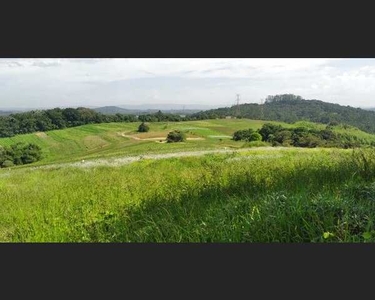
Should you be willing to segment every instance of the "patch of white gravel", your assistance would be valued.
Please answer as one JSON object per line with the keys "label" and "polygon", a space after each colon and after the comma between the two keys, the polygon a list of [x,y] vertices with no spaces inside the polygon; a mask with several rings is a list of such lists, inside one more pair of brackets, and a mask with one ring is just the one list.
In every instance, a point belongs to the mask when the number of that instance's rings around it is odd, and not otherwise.
{"label": "patch of white gravel", "polygon": [[279,158],[283,156],[279,154],[268,154],[266,155],[260,155],[244,156],[236,157],[227,159],[227,161],[233,161],[250,160],[266,159],[271,158]]}
{"label": "patch of white gravel", "polygon": [[226,135],[208,135],[209,138],[232,138],[232,136]]}
{"label": "patch of white gravel", "polygon": [[[130,156],[115,158],[102,159],[88,160],[71,163],[67,163],[55,164],[48,165],[29,168],[32,170],[35,169],[54,169],[70,167],[85,168],[89,168],[103,166],[109,166],[113,167],[120,166],[128,164],[145,159],[151,159],[155,160],[172,158],[187,157],[202,156],[208,154],[231,153],[245,152],[249,152],[259,150],[284,151],[289,150],[294,148],[261,147],[253,147],[255,148],[232,149],[205,150],[197,151],[190,151],[169,153],[159,154],[148,154],[136,156]],[[260,157],[260,155],[257,155],[253,158]]]}

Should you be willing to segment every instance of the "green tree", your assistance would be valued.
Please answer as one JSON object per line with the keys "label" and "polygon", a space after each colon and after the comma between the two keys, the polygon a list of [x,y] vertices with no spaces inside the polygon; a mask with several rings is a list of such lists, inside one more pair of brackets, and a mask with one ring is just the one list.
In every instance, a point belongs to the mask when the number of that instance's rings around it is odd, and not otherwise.
{"label": "green tree", "polygon": [[167,142],[170,143],[177,142],[181,142],[185,141],[186,138],[184,133],[178,130],[175,130],[171,132],[170,131],[167,137]]}
{"label": "green tree", "polygon": [[265,123],[262,127],[262,128],[258,130],[258,133],[262,136],[262,140],[267,142],[271,141],[270,136],[270,135],[275,136],[277,132],[282,131],[283,129],[280,125],[276,125],[269,123]]}
{"label": "green tree", "polygon": [[14,166],[14,165],[13,161],[9,160],[5,160],[1,165],[2,168],[8,168]]}
{"label": "green tree", "polygon": [[143,122],[139,125],[138,130],[138,132],[148,132],[149,130],[149,126],[144,122]]}

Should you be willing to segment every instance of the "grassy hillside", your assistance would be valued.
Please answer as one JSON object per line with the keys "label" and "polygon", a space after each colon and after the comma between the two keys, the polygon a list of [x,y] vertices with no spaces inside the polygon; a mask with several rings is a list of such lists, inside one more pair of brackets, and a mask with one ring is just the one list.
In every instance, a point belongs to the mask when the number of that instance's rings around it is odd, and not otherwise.
{"label": "grassy hillside", "polygon": [[[217,119],[201,121],[160,123],[150,123],[150,131],[146,133],[137,133],[138,123],[113,123],[90,125],[0,139],[0,145],[8,145],[18,142],[30,142],[41,146],[44,152],[44,159],[37,163],[9,169],[0,169],[0,242],[332,242],[375,242],[375,153],[371,148],[354,150],[286,148],[281,147],[245,149],[249,145],[231,140],[231,136],[235,131],[249,128],[258,129],[267,121],[240,119]],[[140,160],[127,164],[54,164],[61,162],[79,161],[85,159],[102,158],[153,153],[163,153],[223,148],[236,149],[242,148],[243,151],[224,154],[211,154],[200,157],[188,157],[152,159],[147,156]],[[375,141],[375,136],[346,125],[333,126],[334,131],[354,136],[370,143]],[[163,142],[168,132],[174,129],[186,131],[188,139],[185,143],[168,144]],[[272,122],[287,127],[305,127],[313,129],[324,129],[325,125],[303,121],[292,124]],[[47,166],[35,169],[39,163]]]}
{"label": "grassy hillside", "polygon": [[[231,136],[235,131],[248,128],[259,129],[266,121],[239,119],[226,120],[220,119],[218,120],[190,121],[188,122],[150,123],[150,131],[146,133],[136,133],[139,123],[123,123],[93,124],[60,130],[20,135],[10,138],[0,138],[0,145],[6,146],[19,142],[33,143],[41,147],[43,151],[43,160],[36,164],[46,164],[54,162],[63,162],[102,157],[114,156],[135,155],[147,153],[161,153],[178,151],[212,149],[233,148],[243,147],[246,143],[232,141]],[[375,140],[375,136],[351,127],[335,126],[334,131],[356,136],[364,141],[370,143]],[[173,128],[187,132],[188,139],[185,143],[170,144],[160,143]],[[308,122],[299,122],[292,124],[277,122],[270,122],[285,127],[297,127],[302,126],[310,128],[324,129],[325,125]]]}
{"label": "grassy hillside", "polygon": [[204,119],[212,117],[238,116],[246,118],[266,120],[279,121],[291,123],[304,120],[326,124],[333,122],[341,123],[353,126],[369,133],[375,133],[375,112],[368,110],[324,102],[319,100],[306,100],[301,97],[287,94],[283,95],[269,96],[264,104],[249,103],[241,104],[238,108],[235,106],[210,110],[194,114],[195,117]]}
{"label": "grassy hillside", "polygon": [[374,152],[357,153],[352,150],[332,149],[298,149],[274,148],[275,151],[259,150],[247,153],[159,160],[147,160],[120,167],[76,168],[62,168],[31,170],[27,168],[0,171],[0,241],[5,242],[208,242],[356,242],[375,241],[375,169]]}
{"label": "grassy hillside", "polygon": [[[0,145],[9,145],[18,142],[26,142],[36,144],[43,148],[44,158],[40,163],[47,163],[61,161],[77,160],[97,157],[119,155],[128,155],[139,154],[147,152],[170,152],[178,150],[192,150],[231,147],[240,147],[244,143],[237,143],[230,140],[232,133],[237,130],[250,127],[253,128],[261,128],[263,121],[243,120],[211,120],[209,121],[179,122],[162,123],[150,123],[150,132],[146,133],[136,133],[139,123],[125,123],[93,124],[61,130],[50,131],[48,132],[20,135],[10,138],[0,138]],[[164,140],[168,133],[174,129],[184,130],[188,132],[188,137],[193,139],[181,144],[168,144],[160,143],[160,139]],[[153,138],[156,140],[147,140]]]}

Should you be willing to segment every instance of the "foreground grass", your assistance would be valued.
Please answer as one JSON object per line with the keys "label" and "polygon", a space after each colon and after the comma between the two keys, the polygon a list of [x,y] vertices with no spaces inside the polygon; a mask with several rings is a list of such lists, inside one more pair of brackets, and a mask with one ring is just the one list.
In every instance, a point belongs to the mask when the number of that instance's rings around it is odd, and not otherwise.
{"label": "foreground grass", "polygon": [[163,242],[352,242],[375,241],[375,155],[369,150],[358,151],[333,149],[300,149],[286,151],[281,149],[270,151],[256,151],[238,154],[181,158],[154,161],[147,160],[120,167],[101,167],[90,169],[69,168],[59,169],[33,170],[26,168],[10,171],[0,170],[0,240],[6,242]]}

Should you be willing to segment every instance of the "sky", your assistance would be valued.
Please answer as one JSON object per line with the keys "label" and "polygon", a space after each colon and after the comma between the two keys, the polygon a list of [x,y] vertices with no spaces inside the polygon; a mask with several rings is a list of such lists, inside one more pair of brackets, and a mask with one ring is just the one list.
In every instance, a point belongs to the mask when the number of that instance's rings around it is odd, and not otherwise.
{"label": "sky", "polygon": [[236,94],[240,94],[240,103],[258,103],[269,95],[292,93],[306,99],[316,99],[328,102],[357,107],[375,107],[375,59],[249,59],[210,59],[206,58],[182,59],[81,59],[52,59],[8,59],[0,58],[0,109],[13,108],[39,108],[92,106],[128,106],[144,104],[171,104],[178,105],[222,107],[234,105],[236,98]]}

